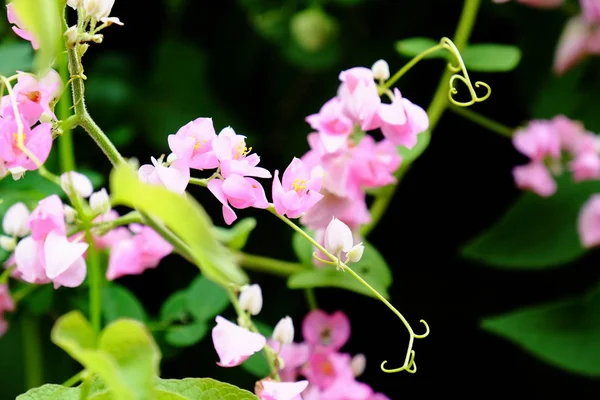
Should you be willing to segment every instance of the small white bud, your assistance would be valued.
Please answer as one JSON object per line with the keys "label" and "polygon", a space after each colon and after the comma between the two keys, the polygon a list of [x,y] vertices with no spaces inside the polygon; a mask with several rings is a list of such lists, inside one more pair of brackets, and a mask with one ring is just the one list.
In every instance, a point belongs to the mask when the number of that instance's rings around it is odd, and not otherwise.
{"label": "small white bud", "polygon": [[17,202],[8,208],[4,216],[2,223],[2,227],[5,234],[14,237],[23,237],[27,235],[29,231],[27,224],[30,215],[31,214],[23,202]]}
{"label": "small white bud", "polygon": [[74,9],[76,9],[82,6],[83,4],[83,0],[67,0],[67,5]]}
{"label": "small white bud", "polygon": [[357,262],[362,258],[364,251],[364,247],[361,242],[356,245],[352,247],[352,248],[347,254],[347,259],[352,262]]}
{"label": "small white bud", "polygon": [[50,112],[44,111],[40,117],[40,122],[42,123],[51,122],[54,118]]}
{"label": "small white bud", "polygon": [[325,231],[324,245],[325,249],[334,255],[336,255],[342,252],[346,252],[350,251],[353,245],[353,236],[349,227],[337,218],[333,217],[331,221],[328,225]]}
{"label": "small white bud", "polygon": [[101,34],[94,34],[91,38],[91,40],[95,43],[99,44],[103,42],[103,35]]}
{"label": "small white bud", "polygon": [[294,337],[294,328],[292,319],[288,315],[279,321],[275,327],[273,333],[273,339],[278,342],[282,344],[289,344],[293,343]]}
{"label": "small white bud", "polygon": [[93,17],[98,21],[109,16],[112,8],[114,4],[115,0],[83,0],[83,4],[86,14]]}
{"label": "small white bud", "polygon": [[74,171],[70,171],[61,175],[61,186],[64,192],[70,195],[70,186],[72,185],[76,192],[82,197],[87,198],[92,194],[93,190],[93,186],[89,178],[82,174]]}
{"label": "small white bud", "polygon": [[351,363],[351,369],[355,378],[356,377],[361,376],[364,371],[366,367],[366,357],[362,354],[357,354],[352,358]]}
{"label": "small white bud", "polygon": [[385,60],[381,59],[377,61],[376,61],[371,68],[372,71],[375,78],[375,79],[384,81],[390,78],[390,71],[388,63]]}
{"label": "small white bud", "polygon": [[65,204],[63,207],[64,208],[64,212],[65,220],[67,224],[72,224],[76,221],[77,212],[75,209],[70,206]]}
{"label": "small white bud", "polygon": [[92,193],[89,199],[89,203],[90,207],[95,213],[100,214],[104,214],[108,212],[111,208],[110,199],[108,194],[105,188],[100,189],[102,190]]}
{"label": "small white bud", "polygon": [[9,252],[13,252],[15,249],[17,245],[16,239],[13,237],[4,236],[0,236],[0,247],[6,251]]}
{"label": "small white bud", "polygon": [[121,22],[119,18],[115,17],[104,17],[106,18],[102,18],[101,21],[103,23],[107,25],[105,26],[110,26],[113,24],[119,25],[121,26],[125,25]]}
{"label": "small white bud", "polygon": [[26,169],[22,167],[16,167],[14,168],[9,168],[9,172],[11,173],[13,180],[15,180],[15,181],[20,179],[25,175]]}
{"label": "small white bud", "polygon": [[248,286],[244,287],[239,296],[239,302],[242,309],[248,311],[252,315],[258,315],[262,308],[263,304],[263,300],[261,288],[258,284],[253,284]]}
{"label": "small white bud", "polygon": [[71,47],[75,45],[78,39],[78,31],[76,26],[71,26],[65,31],[64,35],[65,35],[67,40],[67,44]]}
{"label": "small white bud", "polygon": [[166,162],[169,164],[170,164],[177,160],[177,155],[174,153],[170,153],[167,158]]}

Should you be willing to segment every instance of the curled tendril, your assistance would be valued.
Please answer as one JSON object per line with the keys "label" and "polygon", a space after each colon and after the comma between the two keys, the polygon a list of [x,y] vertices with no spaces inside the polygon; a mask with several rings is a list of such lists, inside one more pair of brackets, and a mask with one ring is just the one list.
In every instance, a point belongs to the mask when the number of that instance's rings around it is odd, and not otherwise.
{"label": "curled tendril", "polygon": [[[448,38],[441,38],[440,44],[456,58],[457,65],[448,62],[447,68],[455,74],[451,76],[449,83],[450,87],[448,96],[450,101],[456,106],[467,107],[476,103],[485,101],[491,94],[491,88],[486,82],[476,81],[474,85],[473,85],[470,79],[465,65],[461,55],[455,44]],[[461,81],[468,88],[472,100],[464,102],[460,102],[454,99],[454,95],[458,94],[458,89],[453,85],[457,80]],[[475,88],[479,88],[482,87],[486,89],[486,94],[481,97],[477,95]]]}
{"label": "curled tendril", "polygon": [[419,320],[424,325],[426,329],[425,333],[419,335],[414,333],[410,325],[406,325],[409,331],[410,337],[409,344],[406,356],[404,365],[401,367],[393,369],[389,369],[385,368],[387,361],[383,361],[380,366],[381,370],[386,373],[395,373],[405,371],[412,374],[416,373],[417,369],[415,361],[415,352],[412,348],[415,339],[422,339],[428,336],[430,332],[429,326],[425,320]]}

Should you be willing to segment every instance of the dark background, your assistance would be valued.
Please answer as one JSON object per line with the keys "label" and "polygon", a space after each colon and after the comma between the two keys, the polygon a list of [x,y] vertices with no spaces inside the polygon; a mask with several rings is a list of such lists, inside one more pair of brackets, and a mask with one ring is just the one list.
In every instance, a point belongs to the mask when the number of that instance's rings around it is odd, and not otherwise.
{"label": "dark background", "polygon": [[[494,397],[534,395],[541,398],[598,398],[599,380],[573,375],[543,363],[510,344],[479,329],[479,319],[525,306],[582,293],[600,278],[597,255],[591,254],[571,265],[541,272],[507,272],[468,262],[457,254],[460,247],[495,221],[519,195],[510,175],[512,166],[524,162],[508,140],[447,112],[432,135],[431,145],[405,177],[388,212],[369,238],[385,257],[393,271],[392,300],[419,332],[419,319],[428,321],[432,335],[415,343],[418,373],[383,374],[377,366],[387,358],[391,367],[402,364],[408,339],[405,328],[383,304],[356,294],[335,289],[317,289],[318,304],[327,311],[343,310],[349,315],[353,328],[351,341],[343,350],[367,355],[367,369],[361,379],[393,399],[439,394]],[[112,12],[126,24],[106,30],[104,44],[92,46],[84,58],[90,114],[113,136],[125,156],[137,156],[142,164],[168,150],[166,136],[195,117],[213,117],[217,131],[228,125],[248,137],[248,143],[261,157],[264,168],[283,170],[293,156],[301,156],[307,149],[306,136],[311,130],[303,120],[337,92],[339,71],[356,66],[369,66],[379,58],[387,59],[393,72],[407,61],[394,51],[395,41],[412,36],[452,37],[463,3],[458,1],[410,1],[363,0],[347,6],[333,1],[324,9],[339,21],[339,34],[322,55],[290,54],[291,42],[283,24],[274,26],[271,41],[253,23],[258,13],[282,7],[280,1],[172,1],[117,2]],[[551,117],[560,111],[585,120],[587,127],[598,130],[600,121],[594,111],[570,109],[567,99],[549,96],[543,90],[555,80],[550,73],[554,47],[568,14],[561,10],[541,11],[514,4],[496,5],[484,0],[470,41],[515,44],[523,51],[522,63],[514,72],[503,74],[472,74],[472,80],[485,80],[494,90],[489,100],[473,108],[509,126],[517,126],[532,117]],[[197,271],[176,256],[169,256],[158,269],[119,280],[137,293],[149,312],[155,314],[171,292],[186,287]],[[162,361],[162,377],[211,376],[252,389],[254,379],[239,369],[221,369],[215,366],[216,355],[209,339]],[[293,261],[290,231],[278,220],[259,210],[242,210],[237,215],[257,217],[259,223],[245,249],[250,252]],[[250,275],[262,287],[266,302],[260,318],[274,325],[283,314],[293,316],[299,334],[301,319],[307,311],[302,292],[288,292],[283,280],[262,274]],[[398,83],[403,95],[426,109],[444,67],[441,60],[426,60],[409,73]],[[108,174],[110,166],[90,140],[78,131],[76,136],[78,164]],[[47,379],[59,384],[76,370],[52,344],[45,343],[45,358],[56,367]],[[204,189],[189,188],[222,226],[219,203]],[[591,86],[598,87],[598,61],[590,60],[573,72],[591,75]],[[7,384],[8,399],[22,379],[15,365],[12,382]],[[286,9],[299,11],[306,6],[304,2],[287,0]],[[18,336],[17,324],[5,339]],[[0,368],[9,359],[0,352]]]}

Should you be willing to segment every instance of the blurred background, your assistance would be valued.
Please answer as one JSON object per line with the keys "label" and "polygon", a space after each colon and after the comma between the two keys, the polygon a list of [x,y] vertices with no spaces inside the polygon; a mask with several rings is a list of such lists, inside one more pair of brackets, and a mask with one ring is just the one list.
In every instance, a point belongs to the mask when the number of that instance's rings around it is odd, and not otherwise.
{"label": "blurred background", "polygon": [[[309,1],[242,0],[200,1],[178,0],[116,1],[112,14],[125,23],[105,30],[104,44],[91,46],[84,58],[88,104],[90,112],[124,154],[143,163],[168,151],[166,136],[196,117],[212,117],[217,131],[230,124],[261,157],[264,168],[283,170],[294,156],[301,156],[308,148],[305,136],[312,131],[304,119],[337,93],[339,71],[356,66],[370,67],[378,58],[387,60],[393,72],[409,61],[394,50],[396,41],[414,36],[452,37],[462,6],[462,1],[324,0],[322,12],[306,11]],[[414,395],[424,398],[437,393],[490,397],[534,395],[541,398],[598,398],[600,379],[573,374],[544,363],[508,342],[479,328],[480,319],[519,308],[586,292],[600,279],[599,256],[595,252],[560,268],[527,272],[496,269],[461,258],[458,249],[501,217],[520,194],[512,181],[511,168],[525,161],[506,139],[447,112],[433,133],[430,147],[414,164],[400,186],[387,215],[369,237],[393,269],[392,301],[419,331],[418,319],[425,319],[431,327],[431,336],[416,343],[417,374],[382,374],[378,365],[387,359],[390,366],[402,365],[408,338],[405,328],[386,307],[372,299],[337,289],[317,289],[319,306],[329,312],[342,310],[350,316],[353,330],[346,352],[366,354],[367,370],[360,379],[394,400]],[[493,42],[517,45],[523,54],[519,68],[507,74],[472,73],[472,79],[486,81],[493,90],[490,99],[472,109],[514,128],[532,118],[548,118],[560,113],[584,121],[589,130],[600,131],[600,60],[590,58],[558,80],[551,72],[554,49],[569,13],[565,9],[535,10],[516,4],[499,5],[484,0],[470,42]],[[253,389],[255,378],[241,369],[219,369],[211,341],[207,339],[183,350],[163,345],[162,377],[209,376]],[[198,271],[177,256],[169,256],[157,269],[118,281],[137,295],[150,315],[156,315],[169,294],[186,287]],[[298,329],[307,309],[302,291],[289,291],[282,279],[253,272],[250,277],[262,286],[265,299],[261,320],[274,325],[283,314],[292,316]],[[239,212],[240,217],[253,216],[259,221],[245,249],[249,252],[294,261],[290,230],[269,214],[252,209]],[[0,399],[10,399],[24,390],[24,370],[21,347],[22,327],[16,319],[0,342]],[[78,371],[78,366],[46,338],[55,318],[71,307],[62,288],[53,298],[49,313],[41,321],[46,382],[60,383]],[[445,65],[442,60],[425,60],[401,79],[398,86],[404,96],[426,109]],[[17,38],[3,20],[0,53],[0,73],[9,74],[31,60],[30,46]],[[83,131],[75,132],[78,165],[107,177],[111,166]],[[223,225],[219,203],[207,191],[193,187],[189,191],[199,199],[218,225]]]}

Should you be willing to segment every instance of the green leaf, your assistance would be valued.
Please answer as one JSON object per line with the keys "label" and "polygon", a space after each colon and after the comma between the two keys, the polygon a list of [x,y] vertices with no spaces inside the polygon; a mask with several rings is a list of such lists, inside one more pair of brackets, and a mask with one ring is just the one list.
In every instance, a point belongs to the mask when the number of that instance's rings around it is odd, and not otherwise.
{"label": "green leaf", "polygon": [[140,301],[126,288],[120,285],[112,283],[103,288],[102,295],[102,306],[104,318],[106,323],[109,323],[119,318],[131,318],[140,321],[147,321],[147,315]]}
{"label": "green leaf", "polygon": [[[438,45],[439,42],[429,38],[423,37],[412,37],[414,38],[409,38],[398,41],[395,44],[396,51],[402,55],[411,58],[416,56],[433,47]],[[446,52],[440,49],[439,51],[436,51],[426,56],[425,58],[446,58]]]}
{"label": "green leaf", "polygon": [[128,164],[122,164],[114,169],[110,177],[110,186],[113,205],[125,205],[136,209],[159,219],[188,245],[192,256],[197,265],[207,277],[223,285],[235,284],[242,285],[248,282],[247,276],[238,266],[232,253],[219,242],[214,234],[214,227],[210,218],[201,205],[189,195],[185,197],[175,193],[161,186],[143,183],[138,179],[137,174]]}
{"label": "green leaf", "polygon": [[159,379],[157,384],[158,394],[158,400],[257,400],[256,396],[250,392],[229,384],[221,382],[208,378],[187,378],[182,380],[168,379]]}
{"label": "green leaf", "polygon": [[192,283],[187,290],[187,307],[196,320],[201,321],[206,321],[211,320],[216,316],[223,312],[228,306],[230,301],[227,292],[221,287],[203,276],[199,275]]}
{"label": "green leaf", "polygon": [[187,290],[181,290],[172,294],[163,304],[160,311],[160,321],[167,322],[180,321],[184,319],[188,316],[189,312],[188,301],[187,302],[188,295]]}
{"label": "green leaf", "polygon": [[473,44],[467,46],[462,54],[464,63],[468,70],[482,72],[507,72],[516,68],[520,61],[521,57],[521,52],[519,48],[510,45],[496,44]]}
{"label": "green leaf", "polygon": [[556,267],[571,261],[583,255],[586,250],[582,247],[577,231],[577,220],[580,208],[592,194],[600,192],[600,181],[590,181],[575,183],[571,181],[570,177],[565,174],[557,178],[558,190],[554,195],[548,198],[543,198],[531,193],[524,193],[509,209],[497,223],[467,244],[462,250],[462,256],[494,267],[514,269],[539,269]]}
{"label": "green leaf", "polygon": [[6,76],[11,76],[17,71],[29,72],[32,70],[33,58],[33,50],[29,42],[19,41],[18,42],[4,43],[0,44],[0,74]]}
{"label": "green leaf", "polygon": [[25,393],[18,396],[15,400],[80,400],[80,388],[69,388],[55,384],[46,384],[37,388],[31,389]]}
{"label": "green leaf", "polygon": [[577,299],[559,301],[547,304],[525,308],[503,315],[483,320],[481,325],[484,329],[507,339],[545,362],[573,373],[591,376],[600,376],[600,315],[598,311],[600,307],[600,287],[585,297]]}
{"label": "green leaf", "polygon": [[245,246],[250,234],[254,229],[257,223],[255,218],[245,218],[234,224],[230,229],[215,226],[215,233],[218,240],[222,242],[230,248],[236,250],[240,250]]}
{"label": "green leaf", "polygon": [[53,342],[66,351],[76,360],[92,373],[97,373],[110,391],[115,400],[143,400],[153,397],[154,389],[153,379],[158,373],[160,353],[150,334],[142,324],[136,321],[123,319],[113,322],[101,332],[95,347],[94,333],[89,323],[79,311],[73,311],[59,318],[52,330],[51,336]]}
{"label": "green leaf", "polygon": [[166,330],[165,336],[165,340],[170,344],[177,347],[184,347],[193,345],[200,341],[205,337],[209,330],[209,328],[206,321],[198,321],[185,325],[181,325],[170,327]]}
{"label": "green leaf", "polygon": [[21,23],[23,28],[29,32],[36,39],[39,44],[39,49],[36,54],[35,66],[39,75],[45,75],[52,65],[58,55],[61,48],[62,42],[61,11],[60,13],[59,1],[53,0],[13,0],[12,3],[14,11]]}
{"label": "green leaf", "polygon": [[[289,277],[287,284],[290,289],[302,289],[318,287],[335,287],[353,291],[367,296],[374,297],[374,295],[364,286],[349,274],[337,270],[332,266],[324,266],[297,273]],[[363,256],[359,262],[348,265],[382,295],[387,298],[389,297],[388,290],[392,282],[392,276],[388,266],[384,259],[374,246],[367,242],[364,242],[365,249]],[[306,265],[312,253],[312,246],[305,240],[301,241],[296,238],[292,243],[296,243],[295,249],[301,261]]]}
{"label": "green leaf", "polygon": [[242,369],[243,369],[250,374],[260,379],[261,379],[269,375],[271,371],[270,370],[268,363],[263,352],[259,352],[254,354],[241,364]]}

